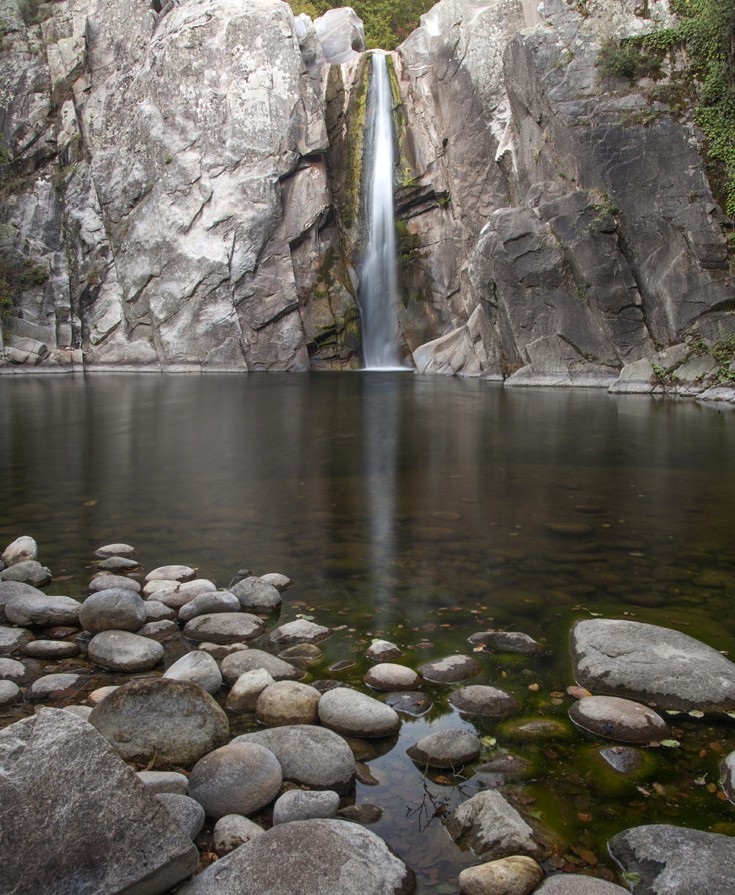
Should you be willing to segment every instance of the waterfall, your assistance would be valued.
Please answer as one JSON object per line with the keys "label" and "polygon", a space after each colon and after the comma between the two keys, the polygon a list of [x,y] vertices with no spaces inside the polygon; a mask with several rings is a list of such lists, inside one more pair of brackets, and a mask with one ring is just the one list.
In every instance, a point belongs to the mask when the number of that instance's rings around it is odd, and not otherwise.
{"label": "waterfall", "polygon": [[393,196],[394,168],[392,119],[392,96],[385,53],[372,53],[366,115],[365,143],[362,185],[367,236],[367,247],[361,275],[359,292],[362,321],[362,336],[364,360],[366,369],[402,368],[398,342],[396,250]]}

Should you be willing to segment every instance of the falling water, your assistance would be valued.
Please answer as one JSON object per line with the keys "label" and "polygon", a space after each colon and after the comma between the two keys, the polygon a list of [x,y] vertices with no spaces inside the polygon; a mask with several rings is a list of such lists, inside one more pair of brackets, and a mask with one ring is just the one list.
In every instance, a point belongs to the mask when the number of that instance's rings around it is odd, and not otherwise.
{"label": "falling water", "polygon": [[373,53],[366,118],[365,159],[363,182],[364,205],[367,231],[367,248],[360,283],[360,297],[364,361],[367,369],[401,368],[398,342],[396,252],[393,195],[393,174],[394,170],[392,116],[392,97],[385,54]]}

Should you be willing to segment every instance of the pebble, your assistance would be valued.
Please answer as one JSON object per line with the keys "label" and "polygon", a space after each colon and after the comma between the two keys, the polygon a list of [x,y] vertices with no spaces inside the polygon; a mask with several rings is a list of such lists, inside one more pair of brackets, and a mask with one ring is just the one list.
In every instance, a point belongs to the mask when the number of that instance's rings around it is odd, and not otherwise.
{"label": "pebble", "polygon": [[318,709],[319,719],[324,726],[344,735],[369,738],[391,736],[397,732],[401,724],[399,716],[392,708],[365,694],[345,688],[337,688],[322,694]]}
{"label": "pebble", "polygon": [[335,791],[322,791],[318,792],[294,790],[285,793],[276,800],[273,811],[273,825],[315,818],[332,818],[336,816],[339,807],[340,797]]}
{"label": "pebble", "polygon": [[421,683],[419,675],[411,669],[394,663],[383,662],[371,667],[364,677],[365,683],[374,689],[381,691],[411,691],[416,689]]}
{"label": "pebble", "polygon": [[516,699],[508,693],[494,687],[482,685],[472,685],[455,690],[449,695],[449,702],[462,713],[483,717],[498,718],[505,718],[518,712],[520,707]]}
{"label": "pebble", "polygon": [[257,668],[240,675],[233,685],[227,697],[226,708],[231,711],[254,711],[259,696],[266,688],[275,683],[274,679],[265,669]]}
{"label": "pebble", "polygon": [[416,744],[405,751],[413,761],[422,766],[436,768],[454,768],[458,769],[479,757],[481,749],[481,742],[475,735],[464,729],[444,729],[429,734],[418,740]]}
{"label": "pebble", "polygon": [[425,679],[437,683],[456,683],[464,681],[473,677],[480,673],[482,666],[473,658],[461,655],[455,655],[428,662],[420,665],[418,671]]}
{"label": "pebble", "polygon": [[211,694],[216,694],[222,686],[222,675],[215,659],[207,653],[202,651],[192,651],[183,656],[169,667],[164,674],[164,678],[189,682],[199,685],[207,692]]}
{"label": "pebble", "polygon": [[331,635],[331,629],[319,625],[304,619],[298,619],[280,626],[273,631],[270,638],[273,642],[289,645],[307,643],[315,644],[322,641]]}
{"label": "pebble", "polygon": [[253,743],[233,742],[209,753],[196,763],[189,778],[189,794],[202,805],[207,815],[214,818],[219,818],[229,814],[241,814],[246,816],[264,807],[274,799],[280,790],[282,779],[281,767],[274,754],[264,747]]}
{"label": "pebble", "polygon": [[132,672],[150,670],[163,660],[164,650],[160,643],[127,631],[104,631],[95,635],[88,644],[87,653],[89,660],[102,667],[117,671]]}
{"label": "pebble", "polygon": [[83,628],[93,633],[98,633],[109,630],[136,631],[146,622],[147,617],[145,604],[141,596],[126,588],[113,588],[99,591],[89,595],[79,610],[79,620]]}
{"label": "pebble", "polygon": [[380,807],[366,803],[359,805],[348,805],[338,811],[338,816],[342,817],[347,820],[365,825],[376,823],[383,817],[383,811]]}
{"label": "pebble", "polygon": [[262,620],[252,614],[224,612],[226,613],[207,614],[191,619],[185,626],[183,632],[185,637],[195,641],[204,641],[220,643],[248,642],[261,636],[265,631],[265,626]]}
{"label": "pebble", "polygon": [[318,706],[322,696],[319,691],[310,686],[293,681],[287,680],[274,683],[263,690],[257,700],[255,712],[257,721],[265,726],[272,727],[300,724],[311,724],[316,722],[318,715]]}
{"label": "pebble", "polygon": [[265,830],[250,819],[237,814],[230,814],[220,818],[214,826],[212,841],[214,852],[221,858],[243,844],[263,834]]}
{"label": "pebble", "polygon": [[80,652],[79,646],[74,643],[66,641],[45,640],[39,639],[30,642],[22,648],[23,655],[33,658],[56,659],[60,659],[69,658],[77,656]]}

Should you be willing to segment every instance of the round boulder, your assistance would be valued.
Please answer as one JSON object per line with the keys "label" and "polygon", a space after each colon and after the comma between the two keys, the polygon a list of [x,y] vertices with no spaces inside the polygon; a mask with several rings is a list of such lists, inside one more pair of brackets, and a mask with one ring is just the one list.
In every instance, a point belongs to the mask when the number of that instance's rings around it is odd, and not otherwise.
{"label": "round boulder", "polygon": [[315,818],[332,818],[336,816],[339,807],[340,797],[336,792],[330,791],[313,792],[298,790],[292,790],[279,797],[274,806],[273,813],[273,825]]}
{"label": "round boulder", "polygon": [[519,705],[516,699],[508,693],[490,686],[480,685],[471,685],[454,691],[449,697],[449,702],[462,713],[483,717],[498,718],[504,718],[516,713],[519,709]]}
{"label": "round boulder", "polygon": [[479,674],[482,669],[481,665],[471,657],[460,655],[454,655],[441,659],[435,660],[422,664],[418,670],[425,679],[435,683],[458,683],[469,679]]}
{"label": "round boulder", "polygon": [[464,729],[445,729],[430,734],[422,738],[413,746],[408,749],[407,753],[412,760],[422,766],[436,768],[459,768],[477,758],[481,750],[481,743],[475,735]]}
{"label": "round boulder", "polygon": [[286,680],[274,683],[263,690],[257,700],[255,710],[257,720],[266,726],[271,727],[315,723],[318,716],[318,704],[322,697],[320,692],[313,687],[293,681]]}
{"label": "round boulder", "polygon": [[84,629],[96,634],[106,630],[136,631],[147,621],[145,601],[137,594],[128,588],[112,588],[91,594],[82,605],[79,611],[79,621]]}
{"label": "round boulder", "polygon": [[323,727],[296,725],[262,730],[237,737],[233,742],[253,743],[266,747],[275,755],[281,766],[284,779],[315,789],[330,789],[342,794],[349,793],[354,787],[356,768],[354,754],[341,736]]}
{"label": "round boulder", "polygon": [[225,644],[239,642],[248,642],[262,635],[265,631],[265,626],[262,620],[256,616],[246,613],[239,613],[226,612],[198,616],[186,624],[183,632],[186,637],[197,642],[209,642]]}
{"label": "round boulder", "polygon": [[217,693],[222,685],[222,675],[216,661],[212,656],[205,652],[197,650],[186,654],[170,666],[164,674],[164,678],[189,682],[199,685],[207,692],[211,694]]}
{"label": "round boulder", "polygon": [[132,672],[150,670],[163,660],[164,650],[160,643],[128,631],[114,631],[108,630],[95,635],[89,643],[87,649],[87,656],[89,660],[102,667],[117,671]]}
{"label": "round boulder", "polygon": [[383,662],[374,666],[366,673],[364,680],[366,684],[376,690],[389,692],[394,691],[408,691],[415,690],[420,684],[420,678],[417,673],[408,667],[393,663]]}
{"label": "round boulder", "polygon": [[76,627],[79,623],[80,603],[71,597],[47,595],[43,594],[37,595],[31,594],[13,597],[5,606],[5,613],[8,620],[14,624],[21,626],[53,627],[57,625],[64,626],[70,625]]}
{"label": "round boulder", "polygon": [[95,707],[89,720],[125,760],[145,765],[153,764],[158,770],[190,766],[204,755],[224,744],[229,737],[229,724],[226,715],[213,698],[198,686],[188,682],[161,678],[152,680],[134,681],[120,687]]}
{"label": "round boulder", "polygon": [[5,610],[5,605],[15,597],[32,595],[38,597],[44,596],[43,592],[37,588],[29,584],[23,582],[7,581],[0,581],[0,621],[6,621]]}
{"label": "round boulder", "polygon": [[52,579],[51,571],[34,560],[26,560],[14,564],[0,572],[0,581],[8,581],[23,582],[36,587],[42,587],[50,583]]}
{"label": "round boulder", "polygon": [[282,602],[279,590],[274,586],[257,577],[248,577],[238,582],[231,588],[232,592],[237,598],[242,609],[248,612],[258,613],[263,612],[273,612],[280,608]]}
{"label": "round boulder", "polygon": [[222,673],[225,681],[232,686],[245,672],[261,669],[268,672],[275,681],[301,679],[305,673],[300,669],[278,657],[264,651],[255,649],[248,649],[233,653],[222,660]]}
{"label": "round boulder", "polygon": [[282,782],[282,773],[280,765],[274,754],[264,747],[253,743],[234,742],[208,753],[194,766],[189,779],[189,795],[200,803],[209,817],[218,818],[231,814],[247,815],[259,810],[271,802],[279,792]]}
{"label": "round boulder", "polygon": [[399,730],[401,722],[399,716],[392,708],[365,694],[341,687],[324,692],[319,703],[318,711],[320,720],[323,725],[343,735],[358,737],[375,738],[391,736]]}
{"label": "round boulder", "polygon": [[291,579],[287,576],[280,573],[269,573],[259,576],[260,580],[276,588],[280,592],[286,590],[292,583]]}
{"label": "round boulder", "polygon": [[669,727],[653,709],[639,703],[618,697],[600,696],[590,696],[579,700],[572,705],[569,711],[570,719],[582,729],[595,735],[627,743],[643,744],[666,738],[669,734]]}
{"label": "round boulder", "polygon": [[333,895],[408,895],[414,891],[413,873],[388,848],[381,838],[363,827],[341,820],[315,819],[278,825],[251,841],[244,844],[194,878],[180,890],[180,895],[206,895],[223,891],[218,883],[224,873],[231,892],[249,891],[269,895],[297,891],[303,895],[326,893]]}
{"label": "round boulder", "polygon": [[332,630],[304,619],[298,619],[280,626],[273,631],[270,638],[274,642],[286,645],[309,643],[314,644],[320,642],[330,636]]}

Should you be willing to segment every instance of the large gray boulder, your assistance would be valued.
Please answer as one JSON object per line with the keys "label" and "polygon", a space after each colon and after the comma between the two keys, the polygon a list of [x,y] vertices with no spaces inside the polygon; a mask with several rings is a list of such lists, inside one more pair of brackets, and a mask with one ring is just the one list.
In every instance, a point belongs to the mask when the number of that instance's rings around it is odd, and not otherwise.
{"label": "large gray boulder", "polygon": [[156,797],[137,778],[92,726],[66,711],[46,709],[0,731],[0,860],[6,892],[67,892],[75,895],[132,892],[148,895],[164,892],[194,872],[200,859],[194,846]]}
{"label": "large gray boulder", "polygon": [[334,790],[339,793],[349,793],[354,787],[356,767],[354,755],[344,739],[336,733],[325,728],[302,725],[294,725],[259,731],[234,738],[233,742],[254,743],[266,747],[277,757],[282,768],[284,779],[314,789]]}
{"label": "large gray boulder", "polygon": [[180,895],[240,895],[248,890],[263,895],[277,895],[298,890],[299,895],[394,895],[410,895],[414,890],[413,874],[400,859],[394,856],[379,837],[358,825],[338,820],[317,819],[281,824],[238,848],[199,875],[180,890]]}
{"label": "large gray boulder", "polygon": [[125,760],[163,770],[191,766],[204,755],[225,743],[229,737],[229,724],[225,714],[212,697],[197,685],[187,682],[164,679],[156,679],[128,683],[118,688],[94,708],[89,720]]}
{"label": "large gray boulder", "polygon": [[630,886],[634,895],[687,895],[709,892],[719,895],[735,895],[735,881],[731,868],[735,865],[735,837],[661,824],[642,826],[629,829],[613,837],[608,844],[610,854],[626,873],[638,876]]}
{"label": "large gray boulder", "polygon": [[609,619],[586,619],[576,623],[572,630],[570,642],[575,678],[580,685],[596,693],[623,697],[669,709],[717,711],[735,710],[735,665],[716,650],[681,632],[640,622]]}

